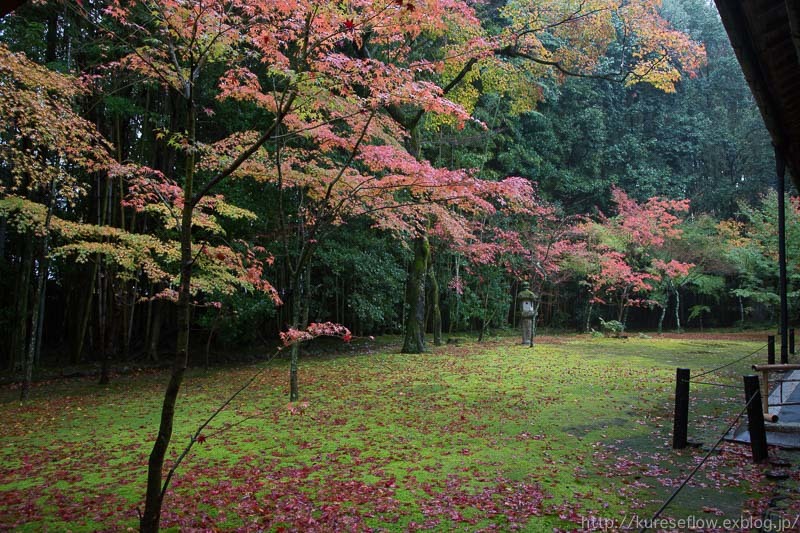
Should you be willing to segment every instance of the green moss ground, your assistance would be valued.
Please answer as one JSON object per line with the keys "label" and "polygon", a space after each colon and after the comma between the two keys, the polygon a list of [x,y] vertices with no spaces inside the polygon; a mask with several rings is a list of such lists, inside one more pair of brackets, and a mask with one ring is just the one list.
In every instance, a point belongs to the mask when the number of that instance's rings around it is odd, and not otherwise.
{"label": "green moss ground", "polygon": [[[589,518],[649,517],[703,454],[703,450],[670,451],[672,398],[676,366],[707,370],[757,350],[761,341],[687,337],[679,338],[598,339],[585,337],[555,338],[532,349],[515,345],[511,339],[438,348],[421,355],[399,355],[391,345],[363,342],[343,354],[307,357],[301,363],[301,402],[289,407],[287,362],[271,362],[253,386],[211,425],[179,470],[164,505],[164,526],[175,528],[342,530],[473,530],[487,529],[541,531],[581,529]],[[0,411],[6,423],[0,433],[0,528],[68,530],[123,529],[137,526],[136,508],[142,501],[146,460],[156,428],[165,374],[151,372],[119,377],[108,388],[83,380],[41,383],[27,405],[15,401],[16,390],[0,390]],[[763,479],[763,467],[750,465],[747,448],[727,444],[667,511],[667,516],[737,518],[744,513],[760,515],[772,495],[797,485],[793,478],[779,486]],[[179,403],[173,457],[199,423],[261,366],[189,372]],[[739,388],[693,387],[690,438],[712,443],[742,406],[741,375],[765,354],[736,364],[705,379]]]}

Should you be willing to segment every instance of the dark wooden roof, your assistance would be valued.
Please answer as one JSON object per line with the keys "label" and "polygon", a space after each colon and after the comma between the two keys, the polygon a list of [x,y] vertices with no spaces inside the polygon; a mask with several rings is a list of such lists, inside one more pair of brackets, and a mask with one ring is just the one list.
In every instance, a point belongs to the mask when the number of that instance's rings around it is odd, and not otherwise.
{"label": "dark wooden roof", "polygon": [[785,160],[796,186],[800,187],[800,0],[715,0],[724,25],[748,83],[759,107],[774,144]]}
{"label": "dark wooden roof", "polygon": [[26,0],[0,0],[0,18],[11,12],[18,7],[23,4]]}

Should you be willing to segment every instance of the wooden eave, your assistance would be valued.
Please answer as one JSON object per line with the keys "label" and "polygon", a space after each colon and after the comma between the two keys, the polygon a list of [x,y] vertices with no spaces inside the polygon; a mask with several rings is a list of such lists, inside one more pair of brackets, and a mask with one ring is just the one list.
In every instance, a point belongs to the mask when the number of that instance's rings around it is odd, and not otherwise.
{"label": "wooden eave", "polygon": [[27,0],[0,0],[0,18],[10,13],[25,2]]}
{"label": "wooden eave", "polygon": [[724,26],[773,142],[785,161],[796,186],[800,187],[800,0],[715,0]]}

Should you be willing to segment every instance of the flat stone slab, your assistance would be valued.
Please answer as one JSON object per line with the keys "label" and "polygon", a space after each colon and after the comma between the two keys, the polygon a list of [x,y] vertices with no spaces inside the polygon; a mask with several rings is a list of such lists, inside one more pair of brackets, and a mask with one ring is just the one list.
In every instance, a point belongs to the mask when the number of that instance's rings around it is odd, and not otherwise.
{"label": "flat stone slab", "polygon": [[[767,430],[767,444],[770,446],[776,446],[783,449],[800,450],[800,433],[771,431]],[[731,431],[726,437],[725,440],[739,443],[750,444],[750,435],[745,424],[740,432]]]}
{"label": "flat stone slab", "polygon": [[[800,405],[770,406],[769,412],[778,416],[778,421],[774,423],[765,422],[765,427],[767,434],[767,444],[785,449],[800,449]],[[792,403],[800,403],[800,381],[787,381],[773,390],[769,397],[769,404]],[[750,444],[750,437],[745,419],[739,426],[728,434],[725,439],[729,441]],[[794,380],[800,380],[800,371],[795,370],[784,374],[781,379]]]}

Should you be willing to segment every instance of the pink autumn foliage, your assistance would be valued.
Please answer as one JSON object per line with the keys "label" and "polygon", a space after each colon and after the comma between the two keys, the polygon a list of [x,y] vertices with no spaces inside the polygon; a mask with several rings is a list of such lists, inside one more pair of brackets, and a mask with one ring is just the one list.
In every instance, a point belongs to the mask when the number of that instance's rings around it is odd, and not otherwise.
{"label": "pink autumn foliage", "polygon": [[633,242],[641,246],[663,246],[666,240],[677,238],[682,234],[681,230],[677,227],[681,220],[675,214],[689,211],[689,200],[672,200],[656,197],[652,197],[641,205],[632,199],[621,189],[614,187],[612,191],[612,197],[617,206],[618,214],[617,218],[623,232],[629,234]]}
{"label": "pink autumn foliage", "polygon": [[687,263],[675,260],[671,260],[668,262],[658,259],[654,259],[652,264],[653,264],[654,269],[665,276],[672,279],[688,276],[689,272],[695,265],[692,263]]}
{"label": "pink autumn foliage", "polygon": [[352,340],[352,335],[348,328],[344,326],[330,322],[322,323],[310,323],[305,330],[299,330],[294,328],[290,328],[285,332],[280,332],[280,338],[284,347],[290,346],[294,344],[305,342],[321,336],[337,337],[342,339],[345,342]]}

